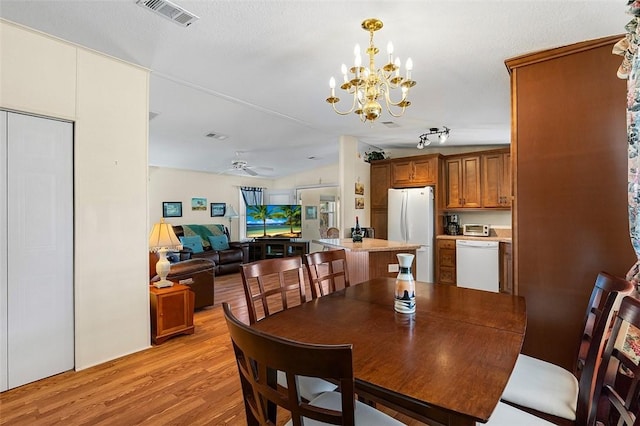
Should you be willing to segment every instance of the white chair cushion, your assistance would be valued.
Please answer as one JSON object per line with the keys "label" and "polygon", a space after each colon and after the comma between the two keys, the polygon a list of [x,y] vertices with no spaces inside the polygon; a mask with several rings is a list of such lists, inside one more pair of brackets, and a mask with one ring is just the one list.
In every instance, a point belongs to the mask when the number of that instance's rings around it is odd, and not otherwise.
{"label": "white chair cushion", "polygon": [[[402,425],[404,424],[366,404],[360,402],[355,400],[355,417],[356,425],[377,426],[393,425],[394,426]],[[341,394],[338,392],[327,392],[310,401],[310,404],[318,407],[336,410],[341,410]],[[305,418],[304,422],[305,426],[324,425],[324,423]],[[286,423],[286,426],[293,425],[292,420]]]}
{"label": "white chair cushion", "polygon": [[[483,425],[492,426],[548,426],[546,425],[553,426],[553,424],[543,419],[537,417],[504,403],[498,403],[488,422]],[[482,423],[476,423],[477,426],[482,426]]]}
{"label": "white chair cushion", "polygon": [[575,420],[579,386],[578,381],[572,373],[558,366],[520,353],[501,399],[525,407],[533,409],[570,420]]}
{"label": "white chair cushion", "polygon": [[[330,392],[337,389],[337,385],[319,378],[302,376],[298,376],[299,395],[309,402],[324,392]],[[286,376],[284,372],[278,370],[277,375],[277,382],[279,386],[287,388]]]}

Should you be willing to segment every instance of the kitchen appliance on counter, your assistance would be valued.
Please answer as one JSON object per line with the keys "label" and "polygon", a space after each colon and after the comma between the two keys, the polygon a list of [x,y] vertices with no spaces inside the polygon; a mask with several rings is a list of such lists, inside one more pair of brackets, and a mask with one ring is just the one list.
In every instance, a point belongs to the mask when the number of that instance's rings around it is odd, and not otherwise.
{"label": "kitchen appliance on counter", "polygon": [[456,272],[457,286],[462,287],[494,292],[499,292],[499,241],[493,241],[469,240],[459,239],[456,242]]}
{"label": "kitchen appliance on counter", "polygon": [[489,225],[479,224],[463,224],[463,235],[468,236],[473,236],[488,237],[490,233],[490,229]]}
{"label": "kitchen appliance on counter", "polygon": [[396,189],[388,189],[388,240],[422,245],[416,251],[416,277],[417,281],[433,282],[434,278],[433,253],[434,241],[434,195],[432,187],[424,187],[420,188]]}
{"label": "kitchen appliance on counter", "polygon": [[460,235],[461,231],[458,214],[449,214],[445,213],[444,218],[444,230],[445,234],[450,235]]}

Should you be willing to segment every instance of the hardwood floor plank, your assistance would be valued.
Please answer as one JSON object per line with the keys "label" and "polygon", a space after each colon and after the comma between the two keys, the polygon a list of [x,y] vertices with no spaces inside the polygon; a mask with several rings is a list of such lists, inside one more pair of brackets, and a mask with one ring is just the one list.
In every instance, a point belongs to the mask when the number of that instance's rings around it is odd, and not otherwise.
{"label": "hardwood floor plank", "polygon": [[[183,335],[168,340],[163,344],[77,372],[71,371],[0,393],[0,425],[24,426],[71,425],[242,425],[246,423],[238,373],[221,306],[223,301],[230,302],[235,316],[248,323],[248,315],[239,273],[215,277],[215,306],[194,313],[195,334]],[[412,425],[421,424],[387,409],[382,410]],[[277,424],[282,425],[289,419],[281,414]],[[312,294],[307,286],[307,295]]]}

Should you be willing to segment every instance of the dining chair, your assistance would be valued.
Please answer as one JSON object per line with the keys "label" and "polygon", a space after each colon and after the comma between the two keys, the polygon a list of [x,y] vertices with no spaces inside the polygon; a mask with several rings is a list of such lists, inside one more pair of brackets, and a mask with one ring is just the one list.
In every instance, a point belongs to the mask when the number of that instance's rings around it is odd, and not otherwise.
{"label": "dining chair", "polygon": [[628,295],[623,299],[613,325],[610,336],[606,343],[599,369],[595,386],[594,400],[590,412],[589,426],[596,424],[630,426],[640,423],[640,359],[640,300]]}
{"label": "dining chair", "polygon": [[301,257],[286,257],[282,258],[267,259],[245,264],[241,268],[241,274],[245,296],[247,304],[250,324],[277,312],[307,301],[305,282],[306,269]]}
{"label": "dining chair", "polygon": [[593,389],[596,377],[597,366],[602,354],[601,342],[607,338],[616,308],[623,296],[633,291],[633,285],[625,280],[604,272],[600,272],[594,285],[584,320],[584,331],[578,346],[573,373],[557,365],[524,354],[520,354],[501,398],[504,402],[550,420],[557,424],[580,425],[586,424],[593,396]]}
{"label": "dining chair", "polygon": [[[261,332],[239,321],[232,313],[229,305],[226,301],[223,305],[224,315],[232,342],[242,387],[247,424],[275,425],[277,421],[278,406],[290,413],[291,419],[287,424],[299,425],[303,424],[378,425],[403,425],[398,421],[366,404],[355,401],[354,388],[355,388],[352,362],[352,344],[330,345],[308,344],[285,339]],[[302,401],[299,386],[299,379],[301,375],[333,380],[340,384],[340,392],[325,392],[308,402]],[[283,389],[277,385],[277,372],[282,372],[286,378],[287,387]]]}
{"label": "dining chair", "polygon": [[311,253],[306,255],[306,259],[309,273],[309,281],[313,298],[324,296],[335,291],[340,288],[345,288],[350,286],[346,255],[345,249],[338,249],[336,250],[323,251]]}
{"label": "dining chair", "polygon": [[[307,268],[304,264],[301,257],[288,257],[262,260],[242,265],[241,270],[241,275],[249,317],[249,323],[254,324],[259,320],[307,301],[305,279]],[[310,401],[322,393],[335,390],[338,386],[333,383],[316,378],[303,376],[300,380],[300,390],[304,399]],[[283,387],[288,386],[283,372],[278,372],[278,383]]]}

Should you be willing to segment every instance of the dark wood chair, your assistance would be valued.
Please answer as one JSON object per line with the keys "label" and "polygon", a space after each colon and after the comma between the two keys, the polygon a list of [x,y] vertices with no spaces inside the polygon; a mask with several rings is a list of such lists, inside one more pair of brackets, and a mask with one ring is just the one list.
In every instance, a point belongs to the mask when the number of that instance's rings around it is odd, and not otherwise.
{"label": "dark wood chair", "polygon": [[245,296],[248,309],[250,325],[263,318],[280,311],[307,301],[305,282],[306,269],[301,257],[288,257],[282,258],[267,259],[242,265],[241,273]]}
{"label": "dark wood chair", "polygon": [[[302,425],[303,419],[312,419],[319,422],[343,425],[402,425],[398,421],[364,404],[355,401],[352,359],[352,348],[351,344],[333,345],[312,345],[284,339],[261,332],[246,325],[233,316],[229,304],[225,302],[222,306],[233,345],[241,382],[248,425],[276,425],[277,406],[290,413],[292,425]],[[332,380],[339,383],[341,392],[325,392],[307,403],[302,401],[297,380],[302,375]],[[286,378],[287,387],[283,389],[277,385],[277,372],[283,373]]]}
{"label": "dark wood chair", "polygon": [[333,292],[340,288],[345,288],[350,286],[348,270],[347,266],[346,253],[343,248],[338,250],[334,250],[315,252],[306,255],[309,274],[309,280],[312,293],[314,298],[320,297]]}
{"label": "dark wood chair", "polygon": [[518,358],[502,397],[502,401],[558,424],[575,425],[586,425],[592,401],[597,366],[602,354],[601,342],[607,339],[616,308],[624,294],[629,294],[633,289],[633,285],[625,280],[601,271],[597,277],[586,312],[584,323],[584,332],[578,346],[575,365],[575,371],[571,372],[551,363],[522,354]]}
{"label": "dark wood chair", "polygon": [[[283,258],[267,259],[242,265],[241,274],[249,316],[249,324],[254,324],[259,320],[307,301],[305,278],[307,269],[300,257]],[[311,400],[324,392],[336,390],[337,386],[333,383],[315,378],[302,376],[299,380],[301,394],[305,400]],[[281,371],[278,375],[278,383],[283,387],[287,386],[286,378]]]}
{"label": "dark wood chair", "polygon": [[640,360],[640,300],[628,296],[623,299],[608,340],[604,349],[595,387],[594,400],[590,412],[589,426],[596,424],[628,426],[640,424],[640,368],[638,364]]}

